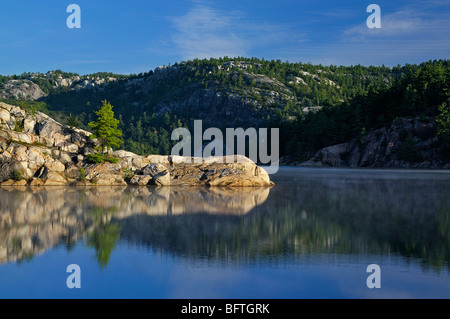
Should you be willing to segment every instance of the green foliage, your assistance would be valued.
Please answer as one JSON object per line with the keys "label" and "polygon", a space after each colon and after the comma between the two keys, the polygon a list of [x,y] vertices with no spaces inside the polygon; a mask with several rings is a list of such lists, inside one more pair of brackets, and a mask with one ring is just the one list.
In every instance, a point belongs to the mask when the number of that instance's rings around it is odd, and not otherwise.
{"label": "green foliage", "polygon": [[79,180],[81,181],[85,181],[86,177],[85,175],[85,171],[84,167],[80,167],[79,172]]}
{"label": "green foliage", "polygon": [[412,162],[419,162],[421,159],[420,153],[418,152],[414,142],[411,136],[409,134],[406,138],[404,143],[401,149],[399,150],[398,155],[398,159],[403,161]]}
{"label": "green foliage", "polygon": [[[177,127],[192,128],[192,115],[201,113],[208,114],[209,110],[200,110],[198,105],[188,105],[185,101],[201,90],[216,92],[223,97],[223,103],[228,103],[229,93],[237,97],[236,112],[242,113],[243,121],[238,122],[235,115],[214,117],[214,127],[227,128],[231,123],[234,127],[249,126],[246,120],[249,115],[254,117],[260,127],[268,126],[275,121],[283,122],[282,128],[286,127],[286,119],[303,117],[302,108],[319,104],[323,107],[339,105],[341,100],[347,102],[358,94],[365,94],[370,87],[376,87],[382,82],[392,83],[394,77],[407,71],[406,66],[393,69],[384,67],[342,66],[327,66],[240,57],[231,58],[225,57],[216,59],[196,59],[175,64],[161,79],[152,80],[153,72],[127,76],[100,73],[89,76],[94,77],[117,77],[117,81],[111,82],[100,90],[87,89],[52,92],[45,100],[56,119],[63,122],[69,113],[77,116],[81,123],[81,129],[93,120],[91,106],[105,99],[111,102],[120,122],[118,127],[123,133],[124,149],[143,155],[154,154],[167,154],[176,142],[170,139],[170,132]],[[133,78],[145,79],[152,83],[152,90],[144,90],[138,85],[131,84],[128,80]],[[187,106],[180,109],[160,112],[161,108],[171,105],[174,102]],[[293,77],[301,78],[306,84],[292,82]],[[336,85],[328,85],[325,80],[333,81]],[[227,65],[232,62],[236,65],[230,69]],[[308,149],[301,141],[303,152]],[[222,105],[218,105],[217,110],[220,114]],[[278,94],[272,101],[272,93]],[[314,80],[315,75],[321,82]],[[53,80],[53,73],[49,77]]]}
{"label": "green foliage", "polygon": [[104,163],[105,161],[111,163],[118,163],[119,159],[114,157],[106,156],[105,156],[102,154],[97,153],[95,154],[88,154],[85,159],[86,159],[87,162],[91,164],[95,164]]}
{"label": "green foliage", "polygon": [[[153,80],[153,71],[125,76],[108,73],[97,73],[88,76],[95,78],[113,77],[117,79],[98,90],[85,89],[75,90],[66,90],[51,88],[58,76],[74,76],[58,70],[44,74],[0,77],[0,82],[5,83],[11,79],[29,79],[50,92],[43,102],[49,108],[46,112],[62,123],[66,123],[71,114],[79,120],[77,127],[88,129],[88,123],[93,123],[92,106],[106,100],[113,104],[119,122],[116,127],[123,134],[116,137],[124,143],[123,148],[141,155],[156,154],[167,154],[176,142],[170,139],[171,132],[177,127],[192,129],[192,121],[198,113],[207,116],[212,112],[209,108],[201,109],[199,105],[189,105],[188,101],[193,97],[211,93],[220,95],[221,104],[215,106],[216,117],[212,118],[214,126],[223,129],[227,127],[280,127],[280,155],[290,155],[298,160],[308,159],[320,148],[358,138],[363,128],[369,131],[390,125],[395,118],[410,117],[432,118],[438,114],[438,106],[448,101],[450,89],[450,64],[448,60],[435,60],[416,65],[399,65],[394,67],[314,65],[310,63],[292,63],[254,58],[234,57],[224,57],[216,59],[195,59],[178,63],[162,71],[165,75]],[[223,116],[223,108],[232,94],[236,106],[231,116]],[[128,81],[135,78],[151,83],[152,90],[142,90],[141,85]],[[171,105],[181,105],[176,110]],[[102,144],[102,151],[109,146]]]}
{"label": "green foliage", "polygon": [[125,75],[116,74],[109,72],[96,72],[96,73],[84,75],[87,77],[96,78],[103,78],[101,79],[110,78],[114,78],[118,79],[127,78],[131,76]]}
{"label": "green foliage", "polygon": [[[367,93],[362,93],[338,105],[331,107],[324,107],[314,114],[308,114],[291,123],[274,122],[281,127],[286,127],[281,131],[281,151],[285,154],[292,154],[289,145],[301,144],[302,154],[294,156],[303,159],[310,157],[322,147],[346,142],[355,137],[361,142],[364,135],[363,130],[368,131],[386,126],[390,126],[392,122],[400,124],[402,117],[430,117],[437,116],[439,135],[447,134],[449,126],[447,101],[450,90],[450,67],[447,61],[430,61],[417,66],[409,65],[402,68],[393,68],[393,73],[398,72],[399,76],[395,78],[390,86],[383,84],[369,86]],[[415,148],[409,139],[401,153],[400,157],[409,161],[416,161],[420,159],[416,153]]]}
{"label": "green foliage", "polygon": [[36,104],[32,103],[25,103],[24,101],[20,101],[19,104],[20,107],[33,117],[35,116],[38,111]]}
{"label": "green foliage", "polygon": [[95,250],[95,254],[98,261],[102,269],[106,267],[109,261],[111,253],[115,248],[117,242],[120,238],[120,231],[121,227],[116,223],[112,224],[100,224],[93,232],[89,234],[87,244],[88,247],[93,247]]}
{"label": "green foliage", "polygon": [[450,160],[450,99],[440,105],[438,109],[439,113],[436,118],[437,125],[437,134],[441,143],[441,154],[446,161]]}
{"label": "green foliage", "polygon": [[14,122],[14,131],[18,132],[22,132],[24,128],[24,119],[16,119]]}
{"label": "green foliage", "polygon": [[118,163],[119,159],[114,157],[105,157],[104,160],[110,163]]}
{"label": "green foliage", "polygon": [[93,164],[103,163],[105,160],[103,155],[101,154],[88,154],[85,158],[88,163]]}
{"label": "green foliage", "polygon": [[124,180],[128,181],[135,175],[133,171],[130,169],[124,167],[125,168],[122,168],[123,173],[124,171]]}
{"label": "green foliage", "polygon": [[77,116],[73,115],[70,113],[67,119],[67,120],[66,124],[70,127],[79,127],[80,125],[80,121],[79,121]]}
{"label": "green foliage", "polygon": [[437,134],[439,137],[446,138],[444,139],[450,138],[450,98],[445,102],[444,102],[440,105],[438,110],[439,112],[436,118],[436,121],[438,125],[437,130]]}
{"label": "green foliage", "polygon": [[20,170],[16,170],[14,171],[13,172],[13,180],[15,181],[19,181],[23,179],[24,179],[21,171]]}
{"label": "green foliage", "polygon": [[119,120],[114,118],[114,113],[112,110],[113,106],[105,100],[103,99],[101,109],[95,112],[98,117],[97,121],[90,122],[89,125],[94,131],[92,137],[99,139],[101,145],[103,149],[103,151],[113,146],[119,146],[123,143],[122,136],[122,132],[119,128],[118,130]]}

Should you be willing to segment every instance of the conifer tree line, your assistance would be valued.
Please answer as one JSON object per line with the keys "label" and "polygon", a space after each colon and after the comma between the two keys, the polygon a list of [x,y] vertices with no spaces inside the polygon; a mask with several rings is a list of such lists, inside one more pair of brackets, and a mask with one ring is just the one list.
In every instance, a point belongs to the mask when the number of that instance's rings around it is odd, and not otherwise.
{"label": "conifer tree line", "polygon": [[[444,145],[450,145],[449,130],[450,69],[448,60],[438,60],[392,67],[380,66],[328,66],[239,57],[231,58],[225,57],[217,59],[196,59],[169,65],[166,70],[127,75],[118,75],[110,73],[97,73],[83,76],[58,70],[45,75],[28,73],[12,76],[0,76],[0,92],[11,79],[20,81],[29,80],[39,85],[48,95],[37,101],[26,101],[34,110],[43,111],[70,126],[78,126],[91,131],[96,129],[88,124],[97,120],[96,112],[105,100],[114,107],[114,114],[123,142],[120,147],[139,154],[168,154],[176,141],[170,141],[171,132],[178,127],[192,128],[193,122],[203,110],[199,110],[195,104],[183,108],[172,110],[169,106],[189,100],[195,92],[234,96],[236,109],[244,114],[244,120],[239,122],[235,113],[226,118],[216,115],[214,126],[221,128],[250,126],[245,120],[252,117],[256,119],[251,126],[280,128],[280,156],[289,155],[298,160],[306,160],[322,147],[344,142],[378,128],[389,125],[398,117],[432,117],[437,119],[439,140]],[[99,89],[72,90],[68,87],[55,87],[56,77],[68,77],[79,76],[81,81],[88,76],[92,78],[113,77],[117,80]],[[138,82],[156,78],[150,89],[143,90]],[[219,105],[215,112],[221,114],[224,105]],[[22,101],[5,100],[17,104]],[[108,147],[118,147],[116,143]]]}

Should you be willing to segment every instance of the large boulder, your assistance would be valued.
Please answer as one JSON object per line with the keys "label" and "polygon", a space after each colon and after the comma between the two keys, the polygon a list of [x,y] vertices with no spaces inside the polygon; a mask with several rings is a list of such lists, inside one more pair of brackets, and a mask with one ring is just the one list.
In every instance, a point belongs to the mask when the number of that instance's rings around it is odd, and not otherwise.
{"label": "large boulder", "polygon": [[45,166],[47,167],[49,171],[57,172],[61,173],[65,171],[65,165],[59,161],[55,159],[51,160],[52,161],[47,162]]}
{"label": "large boulder", "polygon": [[138,186],[144,186],[149,184],[149,183],[152,179],[152,177],[148,175],[134,175],[130,180],[129,184],[131,185]]}
{"label": "large boulder", "polygon": [[183,159],[178,157],[172,157],[172,165],[169,170],[170,172],[172,185],[195,185],[218,186],[271,186],[274,184],[270,180],[268,173],[262,168],[258,166],[248,158],[244,156],[237,155],[237,156],[212,157],[203,159],[195,158],[187,158]]}
{"label": "large boulder", "polygon": [[9,122],[11,117],[9,111],[3,108],[0,108],[0,124],[5,124]]}
{"label": "large boulder", "polygon": [[47,186],[60,186],[67,185],[68,183],[68,181],[60,174],[56,172],[52,171],[47,171],[43,178],[45,180],[44,185]]}
{"label": "large boulder", "polygon": [[152,181],[155,185],[163,186],[170,185],[170,174],[168,169],[163,165],[157,163],[153,163],[144,167],[142,171],[144,175],[147,175],[151,177]]}
{"label": "large boulder", "polygon": [[110,163],[106,162],[99,164],[89,164],[85,166],[85,177],[87,181],[95,185],[101,185],[122,186],[126,186],[127,184],[124,179],[124,172],[121,167],[119,163]]}

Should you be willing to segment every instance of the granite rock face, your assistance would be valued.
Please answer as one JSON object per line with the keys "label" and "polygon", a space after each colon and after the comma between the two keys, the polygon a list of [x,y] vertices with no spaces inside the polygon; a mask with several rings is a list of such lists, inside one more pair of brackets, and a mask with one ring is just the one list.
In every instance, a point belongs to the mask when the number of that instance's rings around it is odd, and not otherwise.
{"label": "granite rock face", "polygon": [[38,85],[31,81],[22,79],[23,80],[10,80],[6,83],[4,88],[0,92],[0,98],[6,98],[10,99],[13,98],[17,99],[36,100],[42,97],[47,96]]}
{"label": "granite rock face", "polygon": [[42,113],[29,114],[19,107],[0,103],[0,184],[5,185],[24,186],[23,180],[27,181],[26,185],[36,186],[41,185],[112,185],[116,186],[137,185],[152,185],[161,186],[178,185],[197,186],[201,185],[210,186],[273,186],[266,171],[244,156],[201,158],[189,158],[160,155],[141,156],[127,151],[121,150],[110,152],[111,156],[118,159],[117,163],[106,162],[97,164],[91,164],[86,161],[86,155],[91,154],[99,142],[90,138],[91,132],[65,126]]}
{"label": "granite rock face", "polygon": [[409,119],[404,117],[393,122],[390,127],[385,127],[369,132],[364,136],[355,138],[348,142],[323,148],[320,150],[309,160],[300,164],[302,166],[359,167],[402,168],[442,168],[446,169],[450,168],[450,163],[443,161],[440,155],[440,145],[438,137],[436,135],[436,122],[434,118],[417,118]]}

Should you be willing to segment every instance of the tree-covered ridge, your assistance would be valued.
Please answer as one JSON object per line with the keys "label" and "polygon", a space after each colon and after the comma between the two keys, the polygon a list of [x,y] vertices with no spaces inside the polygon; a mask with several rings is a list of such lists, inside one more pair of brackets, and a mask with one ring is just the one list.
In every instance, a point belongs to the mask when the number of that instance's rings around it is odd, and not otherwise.
{"label": "tree-covered ridge", "polygon": [[[431,61],[417,65],[408,65],[392,67],[378,66],[328,66],[239,57],[235,58],[224,57],[217,59],[195,59],[157,68],[146,73],[126,75],[119,75],[101,72],[82,76],[57,70],[44,74],[28,73],[17,76],[0,76],[0,96],[5,85],[11,81],[30,81],[38,85],[46,94],[34,102],[38,108],[64,123],[79,121],[84,130],[95,117],[94,112],[104,99],[110,101],[120,122],[119,129],[123,131],[124,148],[140,154],[167,154],[174,142],[170,140],[170,132],[177,127],[192,128],[194,119],[202,119],[205,127],[280,127],[282,155],[290,155],[298,159],[306,159],[320,148],[347,140],[375,128],[388,124],[397,117],[421,115],[436,116],[437,107],[446,100],[448,85],[449,64],[447,60]],[[19,103],[8,98],[8,103]]]}
{"label": "tree-covered ridge", "polygon": [[[301,160],[305,160],[320,148],[344,142],[356,137],[362,137],[370,130],[388,126],[395,120],[402,117],[420,117],[424,119],[438,117],[447,107],[447,102],[450,97],[450,69],[448,61],[434,61],[411,67],[406,72],[394,79],[391,85],[380,83],[369,87],[367,92],[360,94],[345,102],[334,106],[326,106],[314,114],[307,114],[293,122],[287,124],[284,133],[282,143],[286,154],[293,155]],[[440,136],[443,143],[446,137]],[[448,149],[443,151],[448,153]]]}
{"label": "tree-covered ridge", "polygon": [[[200,84],[205,87],[212,86],[218,90],[231,90],[237,93],[245,93],[243,97],[254,97],[256,101],[261,98],[258,90],[267,88],[275,92],[288,94],[282,102],[292,101],[287,110],[296,104],[307,106],[333,104],[342,100],[346,100],[360,93],[366,92],[371,83],[385,82],[390,83],[393,77],[406,72],[412,66],[390,68],[384,67],[364,67],[360,65],[348,67],[340,66],[327,66],[298,63],[291,63],[272,60],[268,61],[262,59],[237,57],[239,58],[196,59],[183,62],[167,67],[159,67],[154,71],[164,71],[165,76],[152,91],[146,102],[153,102],[166,93],[165,89],[170,91],[191,84]],[[88,79],[125,79],[127,84],[131,86],[138,86],[140,80],[152,75],[155,72],[142,73],[138,75],[132,74],[128,76],[102,72],[80,76],[81,75],[57,70],[44,73],[24,73],[20,75],[6,76],[0,76],[0,83],[4,84],[10,80],[29,80],[37,84],[48,94],[57,93],[58,80],[73,78],[77,80],[68,87],[72,88],[81,81]],[[261,79],[262,74],[271,80]]]}

